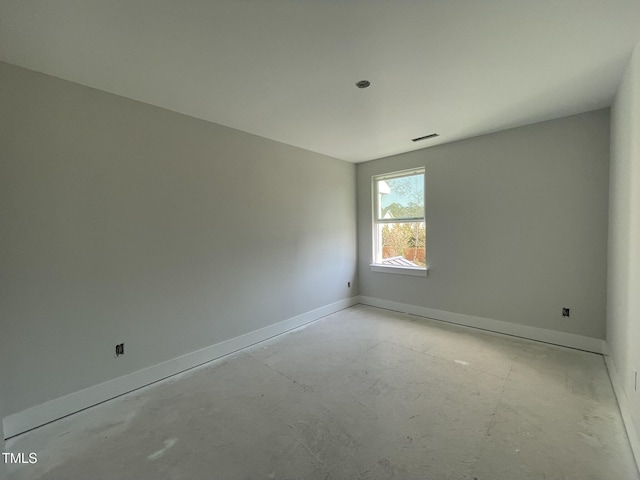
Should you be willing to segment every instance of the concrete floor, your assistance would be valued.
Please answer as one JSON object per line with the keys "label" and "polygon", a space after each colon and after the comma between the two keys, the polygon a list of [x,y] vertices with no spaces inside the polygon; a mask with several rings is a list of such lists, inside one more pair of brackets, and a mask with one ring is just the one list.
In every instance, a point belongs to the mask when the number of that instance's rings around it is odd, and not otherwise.
{"label": "concrete floor", "polygon": [[7,441],[6,451],[38,453],[38,464],[10,467],[10,479],[245,479],[433,479],[524,480],[533,479],[594,480],[639,480],[638,475],[602,356],[473,330],[368,307],[356,306],[198,369],[87,410]]}

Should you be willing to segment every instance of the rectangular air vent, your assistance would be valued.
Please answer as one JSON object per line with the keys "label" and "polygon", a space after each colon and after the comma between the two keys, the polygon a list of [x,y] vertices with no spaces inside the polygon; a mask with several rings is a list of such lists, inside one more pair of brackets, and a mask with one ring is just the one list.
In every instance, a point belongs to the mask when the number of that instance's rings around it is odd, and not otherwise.
{"label": "rectangular air vent", "polygon": [[416,142],[439,136],[438,134],[434,133],[435,134],[424,135],[426,136],[418,137],[411,140],[414,142]]}

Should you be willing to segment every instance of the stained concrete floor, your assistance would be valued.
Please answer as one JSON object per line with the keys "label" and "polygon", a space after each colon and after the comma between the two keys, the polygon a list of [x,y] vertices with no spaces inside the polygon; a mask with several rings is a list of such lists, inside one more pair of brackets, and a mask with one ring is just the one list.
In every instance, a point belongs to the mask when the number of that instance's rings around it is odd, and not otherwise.
{"label": "stained concrete floor", "polygon": [[6,449],[13,452],[37,452],[38,464],[10,467],[10,479],[229,479],[433,479],[523,480],[534,479],[595,480],[639,480],[638,475],[602,356],[440,323],[365,306],[356,306],[198,369],[145,388],[9,440]]}

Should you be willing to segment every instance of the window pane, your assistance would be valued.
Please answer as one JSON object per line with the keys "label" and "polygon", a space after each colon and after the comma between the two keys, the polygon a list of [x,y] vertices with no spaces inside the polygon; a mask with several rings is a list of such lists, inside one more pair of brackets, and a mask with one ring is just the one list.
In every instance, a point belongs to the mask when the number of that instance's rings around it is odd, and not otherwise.
{"label": "window pane", "polygon": [[378,236],[378,245],[380,245],[380,263],[386,265],[424,267],[426,264],[426,227],[424,222],[413,222],[409,223],[399,223],[377,224]]}
{"label": "window pane", "polygon": [[377,180],[377,190],[379,198],[379,219],[391,219],[424,218],[424,173],[381,180]]}

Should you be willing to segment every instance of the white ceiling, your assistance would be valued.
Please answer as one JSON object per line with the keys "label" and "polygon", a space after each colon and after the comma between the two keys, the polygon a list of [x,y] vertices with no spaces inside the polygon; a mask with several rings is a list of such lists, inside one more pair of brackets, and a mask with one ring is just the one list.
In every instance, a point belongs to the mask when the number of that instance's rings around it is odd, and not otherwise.
{"label": "white ceiling", "polygon": [[[640,34],[640,0],[160,0],[0,0],[0,60],[345,160],[359,162],[525,124],[609,106],[631,51]],[[415,144],[410,139],[435,132],[441,137]],[[360,90],[353,85],[360,79],[371,80],[371,88]]]}

